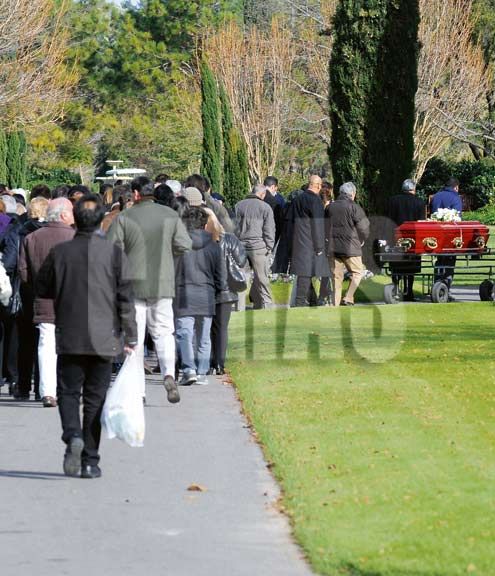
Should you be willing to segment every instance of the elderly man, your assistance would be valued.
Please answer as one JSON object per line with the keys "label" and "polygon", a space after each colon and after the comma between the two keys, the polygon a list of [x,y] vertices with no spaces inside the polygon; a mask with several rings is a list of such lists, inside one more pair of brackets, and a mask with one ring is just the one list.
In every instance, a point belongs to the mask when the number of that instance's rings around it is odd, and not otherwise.
{"label": "elderly man", "polygon": [[254,309],[269,308],[272,304],[272,299],[268,274],[269,257],[274,247],[275,239],[275,223],[272,209],[264,201],[267,188],[263,185],[257,184],[246,198],[235,205],[235,213],[237,225],[236,234],[245,248],[247,257],[254,274],[254,278],[250,291],[250,296]]}
{"label": "elderly man", "polygon": [[[416,196],[416,184],[413,180],[407,179],[402,183],[402,193],[390,197],[388,201],[387,211],[387,215],[393,224],[394,230],[391,229],[390,240],[394,240],[394,231],[396,227],[407,221],[415,221],[424,219],[426,216],[426,209],[425,204],[421,199]],[[414,281],[414,273],[419,272],[421,268],[421,257],[415,258],[409,256],[407,262],[393,264],[392,269],[393,274],[403,278],[404,292],[404,301],[414,301],[413,285]],[[399,278],[394,278],[395,282]]]}
{"label": "elderly man", "polygon": [[[325,211],[327,252],[334,288],[333,304],[337,306],[341,305],[348,306],[354,305],[354,295],[361,281],[363,269],[362,256],[362,247],[369,234],[369,222],[362,208],[354,202],[356,194],[356,188],[353,182],[347,182],[340,187],[338,200],[328,205]],[[351,276],[351,281],[345,297],[341,301],[343,277],[346,268]]]}
{"label": "elderly man", "polygon": [[[131,286],[125,257],[120,249],[97,233],[105,213],[99,195],[84,195],[74,206],[74,216],[77,232],[72,240],[60,243],[53,247],[38,273],[36,289],[38,296],[54,300],[56,326],[57,364],[57,393],[63,432],[62,440],[67,444],[63,465],[65,475],[91,479],[101,477],[101,470],[98,465],[101,430],[100,420],[107,390],[111,380],[112,358],[122,350],[122,340],[126,352],[131,352],[137,343],[137,331]],[[83,399],[83,421],[81,426],[80,409],[81,392]]]}
{"label": "elderly man", "polygon": [[312,175],[306,189],[291,202],[287,215],[287,236],[289,244],[290,272],[297,275],[295,305],[296,307],[305,306],[309,304],[316,304],[316,296],[312,282],[312,277],[329,277],[329,272],[324,253],[325,244],[324,227],[324,209],[319,195],[323,179],[316,175]]}
{"label": "elderly man", "polygon": [[[21,247],[19,262],[19,271],[23,284],[34,292],[38,274],[51,249],[58,244],[71,240],[74,235],[73,227],[74,222],[72,202],[65,198],[58,198],[49,202],[46,218],[48,225],[39,229],[26,237]],[[57,407],[56,395],[57,377],[56,367],[57,361],[55,334],[55,314],[52,300],[40,297],[35,294],[33,321],[37,326],[39,331],[38,356],[40,379],[40,395],[44,407]]]}

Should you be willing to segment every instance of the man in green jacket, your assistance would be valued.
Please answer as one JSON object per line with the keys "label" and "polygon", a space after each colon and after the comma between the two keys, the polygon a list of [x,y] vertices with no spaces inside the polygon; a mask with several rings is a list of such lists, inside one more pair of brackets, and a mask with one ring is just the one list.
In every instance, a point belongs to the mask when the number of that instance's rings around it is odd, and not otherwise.
{"label": "man in green jacket", "polygon": [[[169,402],[174,403],[179,402],[180,398],[175,379],[175,355],[174,322],[172,303],[175,293],[174,257],[190,250],[193,243],[176,211],[154,202],[154,184],[146,178],[141,177],[131,182],[135,203],[133,207],[122,212],[115,220],[108,232],[108,238],[120,245],[128,257],[135,298],[136,318],[138,329],[138,345],[136,351],[141,360],[144,372],[144,343],[146,327],[153,339]],[[142,393],[144,399],[145,389]]]}

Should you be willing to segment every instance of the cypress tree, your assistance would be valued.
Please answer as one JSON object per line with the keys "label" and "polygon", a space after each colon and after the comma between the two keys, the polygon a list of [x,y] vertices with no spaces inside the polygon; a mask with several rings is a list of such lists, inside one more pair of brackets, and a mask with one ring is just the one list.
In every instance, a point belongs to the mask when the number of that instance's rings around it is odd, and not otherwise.
{"label": "cypress tree", "polygon": [[332,124],[332,142],[330,154],[336,184],[351,180],[356,183],[363,204],[369,211],[382,212],[387,196],[397,193],[403,180],[411,175],[413,169],[414,135],[414,101],[417,88],[417,76],[419,9],[418,0],[341,0],[335,16],[334,25],[335,42],[330,67],[330,109]]}
{"label": "cypress tree", "polygon": [[220,97],[222,116],[223,148],[224,154],[224,173],[223,191],[227,205],[233,206],[247,195],[249,191],[249,171],[247,153],[245,143],[238,130],[234,125],[232,112],[225,89],[221,86],[220,91]]}
{"label": "cypress tree", "polygon": [[221,194],[222,188],[222,140],[221,127],[219,113],[219,102],[217,84],[212,72],[206,63],[202,61],[201,68],[202,113],[203,137],[202,160],[202,174],[209,179],[213,191]]}
{"label": "cypress tree", "polygon": [[7,140],[6,135],[4,131],[0,129],[0,184],[7,184],[7,168],[6,164],[7,156]]}
{"label": "cypress tree", "polygon": [[11,189],[25,186],[26,178],[26,149],[27,149],[25,136],[23,132],[14,131],[7,135],[7,148],[6,161],[8,185]]}

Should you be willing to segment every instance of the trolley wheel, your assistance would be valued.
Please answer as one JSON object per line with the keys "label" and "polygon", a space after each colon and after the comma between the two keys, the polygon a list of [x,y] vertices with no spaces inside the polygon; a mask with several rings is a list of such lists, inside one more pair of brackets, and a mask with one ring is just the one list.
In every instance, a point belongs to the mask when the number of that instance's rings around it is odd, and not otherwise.
{"label": "trolley wheel", "polygon": [[384,299],[385,303],[390,304],[396,304],[403,301],[403,292],[399,289],[397,285],[392,283],[384,286]]}
{"label": "trolley wheel", "polygon": [[449,300],[449,290],[448,285],[441,281],[436,281],[433,285],[431,292],[431,298],[432,302],[437,303],[447,303]]}
{"label": "trolley wheel", "polygon": [[479,288],[480,301],[494,301],[494,296],[493,292],[494,290],[494,283],[489,280],[485,280],[480,283]]}

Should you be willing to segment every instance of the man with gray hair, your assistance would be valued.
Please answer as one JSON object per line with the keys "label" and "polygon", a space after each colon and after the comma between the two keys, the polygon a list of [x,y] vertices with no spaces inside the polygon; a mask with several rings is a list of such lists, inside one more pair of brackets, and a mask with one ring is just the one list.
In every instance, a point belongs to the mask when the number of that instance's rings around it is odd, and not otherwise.
{"label": "man with gray hair", "polygon": [[[424,202],[416,196],[416,182],[410,179],[406,179],[402,185],[402,192],[390,197],[388,201],[386,215],[389,219],[391,225],[387,240],[392,246],[395,242],[395,228],[408,221],[418,221],[426,218],[426,207]],[[414,301],[413,287],[414,279],[414,273],[421,269],[421,257],[415,258],[409,256],[407,262],[394,264],[392,268],[392,274],[403,277],[404,297],[404,301]]]}
{"label": "man with gray hair", "polygon": [[56,395],[57,383],[57,359],[55,339],[55,314],[52,300],[39,297],[35,292],[36,280],[41,267],[53,247],[60,243],[70,241],[74,235],[73,225],[74,221],[72,203],[66,198],[59,198],[49,201],[46,218],[47,225],[32,233],[26,237],[21,245],[19,261],[19,272],[25,288],[34,292],[34,311],[33,322],[37,325],[39,332],[38,355],[40,379],[40,394],[44,407],[57,407]]}
{"label": "man with gray hair", "polygon": [[236,227],[236,235],[245,247],[247,257],[254,274],[254,278],[250,291],[250,296],[254,309],[269,308],[272,303],[269,278],[269,256],[274,248],[275,240],[275,223],[272,209],[264,200],[266,193],[266,186],[257,184],[245,199],[237,203],[235,207]]}
{"label": "man with gray hair", "polygon": [[[354,295],[361,281],[363,269],[362,256],[362,247],[369,234],[370,223],[362,208],[354,202],[356,194],[356,186],[351,182],[347,182],[340,187],[339,196],[335,202],[329,204],[325,210],[325,237],[330,269],[333,280],[334,290],[333,303],[336,307],[340,305],[349,306],[354,305]],[[345,268],[351,274],[351,281],[345,297],[341,300],[343,279]]]}

